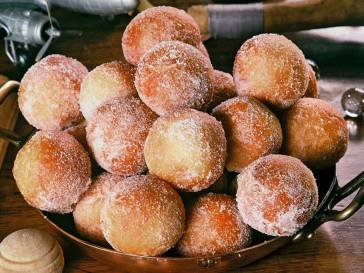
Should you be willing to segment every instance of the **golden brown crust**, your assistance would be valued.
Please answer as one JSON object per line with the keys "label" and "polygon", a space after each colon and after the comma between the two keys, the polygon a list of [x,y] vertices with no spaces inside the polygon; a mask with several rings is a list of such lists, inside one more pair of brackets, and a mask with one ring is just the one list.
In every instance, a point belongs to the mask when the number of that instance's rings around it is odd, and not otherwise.
{"label": "golden brown crust", "polygon": [[213,115],[222,122],[226,135],[228,146],[228,155],[226,163],[227,170],[237,172],[241,171],[252,162],[262,156],[279,152],[282,142],[282,130],[278,118],[263,104],[252,97],[245,96],[231,99],[217,106],[213,111]]}
{"label": "golden brown crust", "polygon": [[213,117],[205,113],[191,109],[187,109],[172,114],[161,117],[155,122],[150,130],[145,144],[144,153],[149,172],[169,182],[179,189],[187,191],[199,191],[210,186],[222,175],[226,157],[226,138],[221,124]]}
{"label": "golden brown crust", "polygon": [[304,226],[314,216],[318,203],[318,189],[312,172],[299,160],[290,156],[280,155],[268,155],[257,160],[244,169],[242,173],[238,175],[238,184],[237,199],[239,210],[244,222],[260,232],[274,236],[291,236]]}
{"label": "golden brown crust", "polygon": [[123,52],[126,60],[133,65],[137,65],[141,60],[143,56],[147,51],[163,41],[180,41],[191,45],[196,46],[200,43],[201,39],[199,28],[193,18],[184,11],[182,10],[171,7],[160,6],[160,7],[149,8],[136,16],[128,25],[123,33],[122,42]]}
{"label": "golden brown crust", "polygon": [[31,67],[25,74],[20,84],[18,101],[21,112],[29,123],[38,129],[47,130],[61,130],[78,123],[82,120],[82,116],[78,102],[81,82],[87,73],[86,67],[76,60],[60,55],[49,55]]}
{"label": "golden brown crust", "polygon": [[101,225],[105,238],[115,250],[127,253],[139,255],[157,256],[162,254],[175,245],[182,235],[185,227],[185,215],[184,206],[182,200],[176,191],[166,182],[156,177],[149,175],[144,176],[133,176],[126,178],[114,188],[112,192],[105,201],[101,211]]}
{"label": "golden brown crust", "polygon": [[182,238],[177,245],[178,253],[184,256],[202,256],[223,255],[228,254],[236,250],[249,246],[252,239],[252,230],[248,225],[244,224],[240,216],[235,200],[230,196],[223,194],[218,194],[208,193],[198,198],[187,212],[187,228]]}
{"label": "golden brown crust", "polygon": [[311,98],[302,98],[291,108],[285,113],[282,122],[284,136],[283,153],[299,158],[308,166],[319,169],[334,165],[345,153],[347,148],[349,135],[345,120],[337,110],[327,102],[319,99]]}
{"label": "golden brown crust", "polygon": [[146,53],[137,68],[135,83],[139,96],[143,102],[159,115],[162,115],[187,108],[200,109],[205,109],[210,101],[212,96],[210,88],[213,75],[213,69],[211,64],[207,58],[197,49],[193,46],[176,41],[171,41],[161,43]]}
{"label": "golden brown crust", "polygon": [[312,67],[308,64],[307,64],[309,72],[309,83],[306,91],[304,97],[318,98],[319,96],[319,90],[317,81],[315,73]]}
{"label": "golden brown crust", "polygon": [[17,185],[25,200],[32,206],[46,211],[60,213],[67,213],[72,212],[74,207],[82,195],[87,189],[91,181],[91,165],[89,157],[87,153],[79,142],[72,136],[64,132],[58,131],[38,131],[23,147],[18,153],[14,163],[13,174],[16,181]]}
{"label": "golden brown crust", "polygon": [[282,35],[272,34],[261,34],[246,41],[239,50],[236,56],[233,71],[234,80],[237,88],[238,95],[248,95],[256,97],[264,103],[279,109],[286,109],[294,104],[300,98],[304,95],[308,85],[309,78],[306,60],[301,50],[293,43]]}

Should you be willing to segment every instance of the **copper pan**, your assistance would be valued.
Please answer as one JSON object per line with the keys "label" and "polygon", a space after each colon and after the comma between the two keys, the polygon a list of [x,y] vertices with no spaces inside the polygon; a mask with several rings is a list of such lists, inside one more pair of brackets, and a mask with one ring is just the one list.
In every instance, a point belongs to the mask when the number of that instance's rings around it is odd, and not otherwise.
{"label": "copper pan", "polygon": [[[227,255],[220,256],[185,258],[175,256],[173,250],[160,257],[151,257],[126,254],[115,251],[108,247],[96,245],[81,238],[77,233],[74,227],[73,219],[71,214],[63,215],[54,214],[41,211],[38,211],[48,223],[67,240],[86,254],[106,264],[123,272],[146,272],[150,273],[163,272],[224,272],[230,269],[241,267],[256,261],[270,254],[289,243],[295,243],[303,239],[311,238],[315,230],[324,223],[330,221],[344,221],[353,215],[364,203],[364,171],[343,187],[339,187],[336,176],[336,170],[334,165],[332,167],[315,173],[319,190],[319,207],[313,219],[297,233],[291,237],[269,237],[256,234],[253,246],[239,250]],[[0,128],[0,137],[8,140],[17,147],[21,147],[29,136],[21,137],[14,133]],[[340,211],[334,209],[334,206],[349,195],[358,190],[358,192],[347,207]],[[10,84],[0,87],[0,98],[4,98],[17,84]]]}

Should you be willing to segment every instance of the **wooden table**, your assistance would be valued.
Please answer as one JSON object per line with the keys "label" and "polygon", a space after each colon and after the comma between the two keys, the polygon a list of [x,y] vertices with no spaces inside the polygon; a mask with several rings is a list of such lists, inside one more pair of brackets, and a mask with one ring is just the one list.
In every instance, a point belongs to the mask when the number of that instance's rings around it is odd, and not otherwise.
{"label": "wooden table", "polygon": [[[328,223],[322,226],[312,240],[297,244],[293,244],[254,264],[232,272],[356,272],[364,272],[364,208],[350,219],[342,223]],[[56,41],[50,51],[60,53],[77,58],[91,69],[97,65],[109,61],[123,58],[120,42],[122,30],[130,19],[127,15],[119,17],[112,23],[93,16],[85,15],[79,15],[63,11],[57,11],[54,15],[60,22],[64,29],[81,29],[85,34],[81,37],[63,37]],[[0,239],[15,230],[27,227],[34,227],[53,232],[46,224],[37,212],[26,204],[17,189],[11,171],[16,150],[10,146],[3,166],[0,172]],[[342,92],[350,87],[364,87],[364,70],[360,66],[342,62],[338,64],[321,66],[322,78],[319,82],[322,98],[333,102],[336,107],[340,108],[340,97]],[[348,121],[351,129],[351,137],[348,151],[344,158],[337,165],[337,174],[341,185],[347,182],[364,169],[364,124],[360,122]],[[79,273],[83,272],[104,273],[110,273],[117,272],[98,262],[79,253],[59,238],[64,249],[66,258],[65,273]],[[234,56],[242,41],[228,40],[209,40],[206,44],[211,55],[214,67],[230,72]],[[14,69],[6,58],[0,46],[0,73],[15,78],[21,77],[22,72]],[[23,133],[31,129],[21,116],[18,121],[16,130]],[[174,5],[178,4],[184,6],[193,1],[173,1]],[[339,210],[348,204],[347,200],[338,205]]]}

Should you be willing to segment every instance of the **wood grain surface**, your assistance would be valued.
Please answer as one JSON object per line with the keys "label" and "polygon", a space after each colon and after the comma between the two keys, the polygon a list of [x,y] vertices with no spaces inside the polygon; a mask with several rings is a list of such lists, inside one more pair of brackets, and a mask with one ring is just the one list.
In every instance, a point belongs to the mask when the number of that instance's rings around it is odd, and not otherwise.
{"label": "wood grain surface", "polygon": [[[270,256],[254,264],[230,272],[356,272],[364,272],[364,208],[347,221],[340,223],[325,223],[317,232],[313,239],[296,244],[290,245]],[[114,22],[108,22],[98,17],[72,13],[60,10],[54,13],[64,29],[80,29],[84,31],[83,37],[62,37],[52,45],[51,52],[56,52],[77,58],[90,69],[105,62],[123,58],[120,42],[122,31],[131,17],[125,16],[118,16]],[[28,227],[34,227],[49,231],[54,234],[37,212],[26,204],[18,191],[12,175],[13,162],[17,152],[14,147],[9,147],[2,169],[0,171],[0,240],[8,234],[18,229]],[[344,60],[338,65],[333,64],[320,66],[322,78],[319,82],[321,97],[332,102],[340,110],[340,100],[342,92],[350,87],[364,87],[364,71],[361,66],[352,64]],[[349,148],[347,154],[338,164],[337,174],[340,184],[344,184],[364,169],[364,123],[353,120],[348,120],[351,135]],[[81,254],[58,236],[65,253],[66,261],[65,273],[80,273],[84,272],[101,273],[108,273],[123,272],[113,270],[107,266]],[[233,59],[243,41],[231,40],[209,40],[206,44],[215,67],[225,71],[231,71]],[[4,74],[18,80],[23,72],[13,68],[3,53],[2,43],[0,43],[0,74]],[[25,134],[33,129],[20,116],[16,126],[16,131]],[[172,5],[185,7],[191,4],[207,3],[209,1],[169,1]],[[338,209],[343,208],[350,200],[351,196],[338,205]],[[166,5],[168,1],[159,1]]]}

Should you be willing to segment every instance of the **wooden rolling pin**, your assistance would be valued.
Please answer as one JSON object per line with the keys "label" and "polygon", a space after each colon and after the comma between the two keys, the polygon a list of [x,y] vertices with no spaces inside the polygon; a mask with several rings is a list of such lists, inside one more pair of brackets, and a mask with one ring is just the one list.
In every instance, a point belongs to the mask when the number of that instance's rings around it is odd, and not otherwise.
{"label": "wooden rolling pin", "polygon": [[210,37],[235,38],[245,37],[265,32],[283,32],[335,26],[352,25],[364,25],[364,1],[360,0],[271,0],[257,3],[243,4],[202,5],[192,6],[188,9],[188,13],[196,20],[200,27],[202,35]]}
{"label": "wooden rolling pin", "polygon": [[[9,130],[13,130],[18,116],[18,112],[17,95],[16,93],[11,91],[18,87],[19,83],[15,81],[10,81],[4,76],[0,75],[0,127]],[[0,138],[0,169],[6,153],[8,142]]]}

